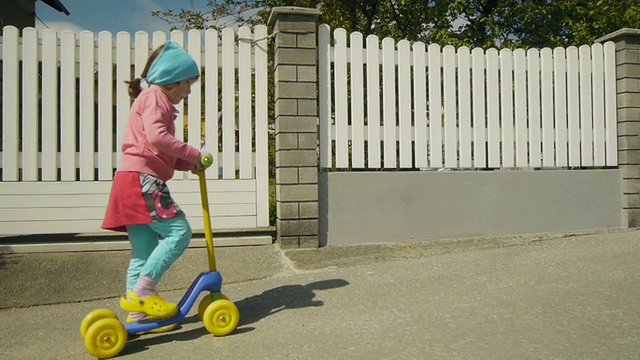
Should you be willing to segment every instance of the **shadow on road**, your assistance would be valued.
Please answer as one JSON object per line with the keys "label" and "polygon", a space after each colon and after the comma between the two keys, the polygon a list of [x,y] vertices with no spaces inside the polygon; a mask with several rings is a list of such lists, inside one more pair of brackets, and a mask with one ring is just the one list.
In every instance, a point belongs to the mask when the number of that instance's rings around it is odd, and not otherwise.
{"label": "shadow on road", "polygon": [[[229,337],[252,331],[253,327],[247,326],[286,309],[294,309],[323,306],[324,302],[316,298],[315,290],[327,290],[345,286],[349,284],[345,279],[331,279],[311,283],[304,285],[287,285],[274,288],[257,295],[234,302],[240,313],[240,319],[238,327]],[[209,334],[203,325],[187,331],[177,331],[151,337],[140,336],[131,339],[120,355],[127,355],[141,352],[154,345],[176,341],[187,341],[196,339]],[[182,325],[200,322],[198,315],[193,315],[183,320]]]}
{"label": "shadow on road", "polygon": [[306,285],[287,285],[268,290],[258,295],[235,302],[241,314],[239,327],[254,323],[268,316],[286,309],[323,306],[323,301],[315,299],[315,290],[326,290],[341,287],[348,285],[348,281],[341,279],[333,279],[309,283]]}
{"label": "shadow on road", "polygon": [[16,263],[18,259],[12,258],[11,259],[11,255],[16,253],[8,246],[4,246],[0,245],[0,271],[4,268],[9,264]]}

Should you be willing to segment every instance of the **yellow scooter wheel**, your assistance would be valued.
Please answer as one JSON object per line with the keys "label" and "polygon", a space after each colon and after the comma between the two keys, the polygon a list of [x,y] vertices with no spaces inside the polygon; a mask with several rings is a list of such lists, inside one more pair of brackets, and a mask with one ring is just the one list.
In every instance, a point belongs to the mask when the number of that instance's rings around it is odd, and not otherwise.
{"label": "yellow scooter wheel", "polygon": [[117,355],[123,349],[126,344],[128,335],[124,325],[116,319],[109,318],[105,318],[97,321],[89,327],[85,337],[85,346],[89,354],[97,358],[109,358]]}
{"label": "yellow scooter wheel", "polygon": [[206,330],[215,336],[224,336],[229,334],[235,330],[239,322],[239,312],[235,304],[228,300],[224,299],[220,299],[211,303],[204,312],[203,316],[203,320]]}
{"label": "yellow scooter wheel", "polygon": [[106,309],[99,309],[92,311],[83,318],[80,329],[80,333],[83,340],[84,339],[88,330],[90,326],[96,322],[101,319],[105,319],[109,318],[114,319],[118,319],[116,315],[113,311]]}
{"label": "yellow scooter wheel", "polygon": [[228,298],[223,294],[219,292],[215,292],[217,293],[211,293],[202,298],[199,304],[198,309],[198,314],[200,321],[202,321],[204,316],[204,313],[208,306],[213,302],[221,299],[228,300]]}

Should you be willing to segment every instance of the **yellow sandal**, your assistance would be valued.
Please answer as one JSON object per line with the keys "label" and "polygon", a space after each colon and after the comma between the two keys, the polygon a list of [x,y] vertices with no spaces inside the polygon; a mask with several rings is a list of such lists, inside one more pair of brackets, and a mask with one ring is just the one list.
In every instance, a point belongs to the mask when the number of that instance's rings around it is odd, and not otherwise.
{"label": "yellow sandal", "polygon": [[177,305],[166,301],[160,297],[156,292],[145,299],[141,299],[130,290],[128,294],[128,298],[124,296],[120,298],[120,307],[127,312],[141,312],[150,316],[166,318],[174,316],[178,311]]}

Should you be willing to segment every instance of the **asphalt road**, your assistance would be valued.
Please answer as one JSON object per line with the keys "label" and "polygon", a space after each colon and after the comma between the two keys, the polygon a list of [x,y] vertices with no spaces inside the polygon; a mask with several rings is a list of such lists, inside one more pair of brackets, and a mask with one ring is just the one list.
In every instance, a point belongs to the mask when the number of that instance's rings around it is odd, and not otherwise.
{"label": "asphalt road", "polygon": [[[207,333],[194,310],[179,330],[170,333],[132,338],[118,358],[127,359],[447,359],[640,359],[640,231],[620,231],[578,236],[500,240],[487,247],[480,242],[450,242],[440,247],[425,243],[337,248],[275,252],[270,256],[282,256],[282,270],[266,278],[223,284],[224,293],[235,302],[241,313],[240,325],[234,333],[225,337],[214,337]],[[83,315],[97,308],[117,309],[117,298],[0,310],[0,359],[89,359],[78,331]],[[182,290],[163,293],[170,299],[179,300]]]}

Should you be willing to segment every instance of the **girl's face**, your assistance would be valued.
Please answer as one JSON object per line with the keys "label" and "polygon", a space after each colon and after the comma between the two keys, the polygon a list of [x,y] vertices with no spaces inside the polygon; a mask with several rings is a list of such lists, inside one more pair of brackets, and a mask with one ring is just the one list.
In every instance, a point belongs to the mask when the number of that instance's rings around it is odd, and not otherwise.
{"label": "girl's face", "polygon": [[189,95],[191,91],[191,87],[199,78],[190,78],[169,86],[165,86],[163,92],[165,93],[172,104],[177,104]]}

